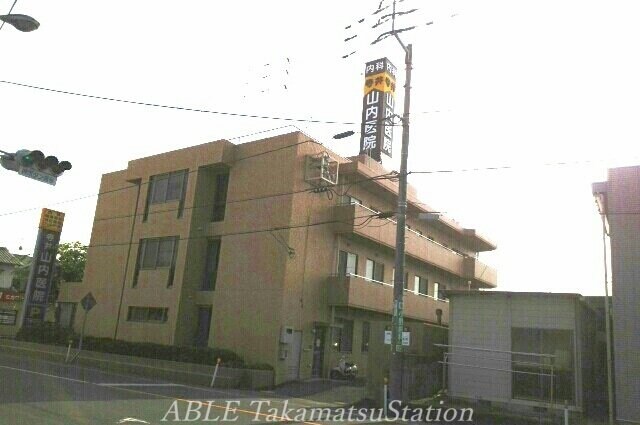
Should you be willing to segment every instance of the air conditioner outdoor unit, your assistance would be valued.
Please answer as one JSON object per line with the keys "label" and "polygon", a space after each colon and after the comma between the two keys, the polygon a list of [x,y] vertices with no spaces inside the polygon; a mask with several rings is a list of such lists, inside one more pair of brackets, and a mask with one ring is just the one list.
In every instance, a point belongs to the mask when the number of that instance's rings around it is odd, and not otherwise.
{"label": "air conditioner outdoor unit", "polygon": [[328,152],[325,151],[314,155],[307,155],[305,159],[305,181],[306,181],[316,187],[330,186],[338,183],[338,175],[339,163],[330,156]]}

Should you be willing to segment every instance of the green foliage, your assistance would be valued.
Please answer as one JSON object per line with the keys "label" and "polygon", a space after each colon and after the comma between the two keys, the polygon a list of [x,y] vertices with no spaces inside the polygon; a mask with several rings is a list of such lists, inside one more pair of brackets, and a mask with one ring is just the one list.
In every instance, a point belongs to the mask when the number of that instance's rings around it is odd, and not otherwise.
{"label": "green foliage", "polygon": [[[83,349],[107,353],[190,363],[210,365],[215,365],[217,359],[221,358],[221,366],[225,367],[267,370],[273,370],[272,366],[264,363],[248,365],[238,354],[230,350],[205,347],[173,346],[150,343],[141,343],[85,336],[83,342]],[[78,336],[71,329],[62,328],[56,324],[47,322],[40,325],[24,327],[17,334],[17,340],[48,344],[66,346],[71,337],[77,344]]]}
{"label": "green foliage", "polygon": [[67,345],[70,339],[77,340],[77,336],[72,329],[63,328],[54,323],[48,322],[44,322],[44,323],[32,326],[25,326],[20,329],[16,335],[16,339],[22,341],[34,342],[55,345]]}
{"label": "green foliage", "polygon": [[74,242],[72,243],[63,243],[59,245],[57,258],[59,263],[59,277],[61,281],[70,282],[78,282],[82,281],[87,257],[87,247],[79,242]]}

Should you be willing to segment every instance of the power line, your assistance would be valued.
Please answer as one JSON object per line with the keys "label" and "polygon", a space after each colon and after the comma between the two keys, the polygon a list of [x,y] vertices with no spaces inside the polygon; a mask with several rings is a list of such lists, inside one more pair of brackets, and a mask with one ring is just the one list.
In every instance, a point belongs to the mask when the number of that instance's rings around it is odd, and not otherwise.
{"label": "power line", "polygon": [[236,117],[287,121],[305,123],[351,125],[360,125],[360,123],[354,122],[330,120],[307,119],[275,116],[249,114],[243,113],[229,112],[187,107],[153,103],[149,102],[101,96],[44,87],[4,80],[0,80],[0,83],[55,93],[107,101],[123,103],[150,107],[202,113]]}
{"label": "power line", "polygon": [[[116,192],[144,186],[150,183],[150,180],[140,184],[140,185],[133,184],[129,186],[124,186],[119,188],[107,190],[96,194],[87,195],[81,197],[55,203],[49,205],[57,205],[86,199]],[[250,156],[237,159],[233,162],[234,164],[243,160],[252,158],[270,153],[288,148],[294,147],[306,143],[315,143],[321,146],[324,146],[320,143],[312,139],[309,139],[302,142],[258,153]],[[38,210],[40,207],[31,208],[15,211],[0,214],[0,217],[26,212]],[[186,173],[190,174],[200,171],[197,168]],[[238,137],[246,137],[250,135],[240,136]],[[222,139],[226,141],[231,139]],[[272,130],[266,130],[267,132]]]}
{"label": "power line", "polygon": [[[270,198],[306,193],[312,193],[317,188],[307,188],[299,190],[266,195],[255,197],[226,201],[225,204],[241,203],[246,202],[257,201]],[[212,204],[195,205],[188,207],[178,208],[169,208],[161,210],[149,211],[146,215],[157,214],[183,210],[189,210],[203,208],[209,208],[217,205],[212,203]],[[368,181],[372,181],[390,179],[396,178],[395,175],[383,174],[380,175],[364,179],[354,182],[339,183],[333,186],[340,186],[357,184]],[[144,213],[138,213],[132,214],[118,216],[95,218],[93,222],[100,221],[104,221],[116,219],[128,218],[140,216],[144,216]],[[339,196],[344,194],[335,193]]]}
{"label": "power line", "polygon": [[[319,222],[282,226],[278,226],[261,229],[232,232],[230,232],[212,235],[194,236],[180,237],[175,240],[179,241],[197,239],[211,239],[232,236],[238,236],[271,232],[283,230],[288,230],[318,226],[328,224],[342,223],[349,224],[341,220],[326,220]],[[140,241],[134,242],[130,242],[126,242],[116,243],[85,245],[89,248],[104,247],[139,245]],[[353,220],[363,218],[376,217],[379,213],[375,214],[370,214],[354,217]]]}

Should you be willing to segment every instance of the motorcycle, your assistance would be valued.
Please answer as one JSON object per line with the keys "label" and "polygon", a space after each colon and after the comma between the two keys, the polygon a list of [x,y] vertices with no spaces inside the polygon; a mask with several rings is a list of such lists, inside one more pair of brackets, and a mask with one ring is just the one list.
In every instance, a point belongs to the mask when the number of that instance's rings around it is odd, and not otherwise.
{"label": "motorcycle", "polygon": [[338,366],[334,368],[330,371],[330,379],[339,379],[354,380],[357,376],[358,369],[356,363],[347,362],[343,356],[339,362]]}

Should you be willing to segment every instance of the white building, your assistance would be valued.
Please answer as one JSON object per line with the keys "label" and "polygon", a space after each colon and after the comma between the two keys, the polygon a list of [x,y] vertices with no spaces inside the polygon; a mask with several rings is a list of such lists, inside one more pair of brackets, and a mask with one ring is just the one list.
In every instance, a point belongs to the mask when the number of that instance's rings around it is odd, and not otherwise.
{"label": "white building", "polygon": [[448,392],[450,397],[521,408],[561,409],[567,403],[571,410],[585,413],[599,374],[603,371],[596,345],[596,316],[579,294],[501,292],[503,291],[446,291],[450,301],[450,326],[446,360],[448,367]]}

